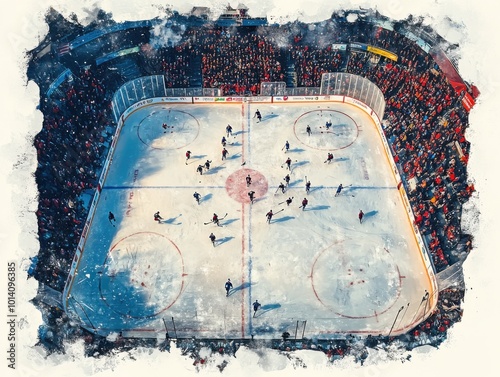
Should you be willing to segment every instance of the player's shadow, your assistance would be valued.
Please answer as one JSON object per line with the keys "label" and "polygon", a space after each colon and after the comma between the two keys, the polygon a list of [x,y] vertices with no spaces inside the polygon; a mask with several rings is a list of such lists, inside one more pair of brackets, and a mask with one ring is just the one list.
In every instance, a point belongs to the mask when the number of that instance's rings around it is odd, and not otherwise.
{"label": "player's shadow", "polygon": [[228,143],[229,145],[234,146],[239,146],[243,145],[239,142],[238,141],[234,142]]}
{"label": "player's shadow", "polygon": [[365,219],[366,218],[375,216],[378,212],[377,210],[373,210],[373,211],[368,212],[364,214]]}
{"label": "player's shadow", "polygon": [[181,225],[182,223],[180,222],[174,223],[178,217],[182,216],[182,214],[178,214],[180,215],[167,219],[161,220],[160,223],[163,224],[177,225]]}
{"label": "player's shadow", "polygon": [[253,203],[254,204],[261,201],[266,199],[268,197],[266,196],[262,196],[264,197],[254,198]]}
{"label": "player's shadow", "polygon": [[212,167],[207,171],[203,174],[206,175],[212,175],[218,173],[220,170],[225,169],[225,166],[216,166]]}
{"label": "player's shadow", "polygon": [[194,163],[198,163],[199,165],[199,161],[196,160],[200,159],[204,159],[207,155],[193,155],[195,156],[191,156],[191,157],[187,162],[186,160],[186,165],[192,164]]}
{"label": "player's shadow", "polygon": [[235,287],[229,292],[228,297],[232,295],[238,291],[249,288],[250,286],[255,284],[256,283],[245,282],[244,283],[237,287]]}
{"label": "player's shadow", "polygon": [[330,206],[326,205],[319,205],[317,206],[312,206],[308,208],[307,206],[304,210],[305,211],[322,210],[325,210],[330,208]]}
{"label": "player's shadow", "polygon": [[240,219],[236,218],[233,218],[231,219],[225,220],[223,223],[224,226],[228,225]]}
{"label": "player's shadow", "polygon": [[230,160],[236,159],[242,156],[241,155],[240,153],[236,153],[238,154],[231,155],[226,159]]}
{"label": "player's shadow", "polygon": [[297,168],[310,163],[308,160],[304,160],[306,161],[301,161],[293,163],[291,167],[291,173]]}
{"label": "player's shadow", "polygon": [[200,203],[202,203],[209,200],[213,197],[213,194],[210,193],[206,195],[201,198],[200,199]]}
{"label": "player's shadow", "polygon": [[289,149],[289,152],[301,153],[305,151],[304,149],[300,148],[292,148],[294,149]]}
{"label": "player's shadow", "polygon": [[279,116],[278,114],[269,114],[267,115],[266,115],[262,117],[262,121],[272,119]]}
{"label": "player's shadow", "polygon": [[324,187],[323,185],[320,186],[315,186],[311,188],[310,187],[309,193],[325,188]]}
{"label": "player's shadow", "polygon": [[235,237],[231,236],[227,236],[222,238],[221,238],[216,241],[216,245],[218,246],[223,244],[229,241]]}
{"label": "player's shadow", "polygon": [[302,160],[304,161],[299,161],[292,165],[295,167],[299,167],[310,163],[310,161],[306,160]]}
{"label": "player's shadow", "polygon": [[282,306],[278,303],[275,304],[270,304],[262,305],[255,315],[255,317],[258,317],[272,310],[278,309]]}
{"label": "player's shadow", "polygon": [[272,223],[283,222],[294,219],[296,217],[292,216],[282,216],[284,217],[280,217],[275,219],[270,222]]}
{"label": "player's shadow", "polygon": [[298,180],[290,181],[289,186],[290,187],[297,185],[297,184],[302,182],[304,180],[300,179]]}

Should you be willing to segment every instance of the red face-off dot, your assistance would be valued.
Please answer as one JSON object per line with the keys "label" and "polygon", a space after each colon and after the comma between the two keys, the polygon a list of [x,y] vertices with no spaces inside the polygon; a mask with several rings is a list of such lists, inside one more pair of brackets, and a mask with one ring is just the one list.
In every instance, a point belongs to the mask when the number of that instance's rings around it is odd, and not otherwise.
{"label": "red face-off dot", "polygon": [[[248,193],[251,191],[255,191],[254,198],[257,199],[265,195],[268,190],[268,183],[265,177],[259,172],[252,169],[240,169],[229,176],[226,181],[226,189],[229,196],[235,200],[242,203],[249,203],[250,199]],[[247,186],[247,176],[250,175],[251,183]]]}

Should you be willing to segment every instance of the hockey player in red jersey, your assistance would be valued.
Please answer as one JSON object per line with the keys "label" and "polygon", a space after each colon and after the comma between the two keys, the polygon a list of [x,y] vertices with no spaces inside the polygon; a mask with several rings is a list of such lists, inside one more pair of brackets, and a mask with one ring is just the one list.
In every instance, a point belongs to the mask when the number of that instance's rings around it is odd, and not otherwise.
{"label": "hockey player in red jersey", "polygon": [[302,201],[302,205],[301,206],[302,210],[304,210],[308,203],[307,197],[306,199],[305,197]]}
{"label": "hockey player in red jersey", "polygon": [[273,212],[271,209],[266,215],[267,219],[267,222],[269,225],[273,216]]}
{"label": "hockey player in red jersey", "polygon": [[360,224],[361,224],[364,216],[364,212],[361,210],[360,209],[358,216]]}

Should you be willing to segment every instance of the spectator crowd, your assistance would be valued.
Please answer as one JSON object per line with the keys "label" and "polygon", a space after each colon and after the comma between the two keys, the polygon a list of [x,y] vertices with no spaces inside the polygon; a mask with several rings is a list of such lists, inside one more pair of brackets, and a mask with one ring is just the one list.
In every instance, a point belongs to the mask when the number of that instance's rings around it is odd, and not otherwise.
{"label": "spectator crowd", "polygon": [[[465,137],[469,116],[461,104],[461,99],[431,56],[415,43],[396,31],[388,30],[362,19],[348,23],[341,16],[335,15],[313,28],[297,22],[281,26],[269,26],[258,29],[188,26],[183,38],[177,45],[152,51],[151,46],[143,46],[138,55],[150,74],[163,74],[168,87],[188,87],[190,75],[199,69],[203,88],[220,88],[223,95],[258,95],[261,82],[286,81],[289,67],[296,73],[298,87],[319,87],[322,73],[343,71],[368,78],[380,88],[386,99],[384,130],[403,178],[403,182],[413,210],[416,226],[423,235],[437,273],[465,258],[472,247],[472,237],[461,232],[462,206],[474,192],[474,186],[467,176],[467,166],[470,144]],[[35,176],[39,192],[37,215],[40,249],[35,268],[30,270],[30,276],[57,291],[62,292],[89,209],[89,200],[95,192],[115,127],[110,108],[111,88],[116,88],[115,77],[91,65],[73,73],[73,79],[64,83],[57,92],[62,94],[50,97],[42,95],[40,107],[44,117],[42,130],[33,139],[39,161]],[[461,304],[464,294],[463,288],[455,287],[440,291],[437,307],[426,320],[406,334],[396,337],[353,337],[324,344],[301,342],[311,348],[321,349],[332,362],[349,354],[362,363],[367,355],[367,348],[386,347],[395,342],[403,342],[408,349],[426,342],[437,345],[445,338],[447,329],[462,318]],[[55,351],[62,351],[62,343],[51,340],[65,335],[54,335],[65,321],[63,313],[40,303],[39,307],[48,319],[41,338],[48,342],[48,332]],[[128,344],[122,340],[109,343],[83,330],[90,355]],[[350,42],[367,43],[393,52],[399,57],[396,61],[349,49]],[[285,351],[297,349],[297,343],[286,337],[272,347]],[[235,353],[237,346],[224,344],[213,348],[220,353]],[[345,50],[333,47],[340,44],[346,45]],[[71,332],[72,336],[82,336],[82,332]],[[203,358],[197,357],[195,363],[202,363]]]}

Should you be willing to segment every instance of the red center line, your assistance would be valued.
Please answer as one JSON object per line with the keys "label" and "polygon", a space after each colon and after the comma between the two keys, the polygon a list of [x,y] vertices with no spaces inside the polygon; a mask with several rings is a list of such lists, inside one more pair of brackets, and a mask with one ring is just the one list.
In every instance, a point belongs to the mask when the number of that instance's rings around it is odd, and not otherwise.
{"label": "red center line", "polygon": [[[241,281],[242,287],[245,282],[244,276],[245,270],[245,213],[245,204],[243,201],[241,204],[242,222],[242,226],[241,265]],[[241,114],[242,146],[242,164],[245,160],[245,134],[244,130],[245,126],[245,120],[244,116],[245,112],[245,105],[246,104],[242,103],[241,108]],[[241,289],[241,337],[244,338],[245,334],[245,289]]]}

